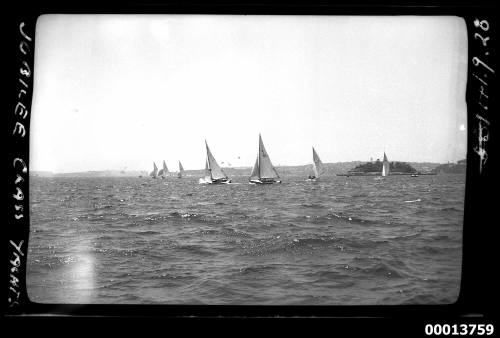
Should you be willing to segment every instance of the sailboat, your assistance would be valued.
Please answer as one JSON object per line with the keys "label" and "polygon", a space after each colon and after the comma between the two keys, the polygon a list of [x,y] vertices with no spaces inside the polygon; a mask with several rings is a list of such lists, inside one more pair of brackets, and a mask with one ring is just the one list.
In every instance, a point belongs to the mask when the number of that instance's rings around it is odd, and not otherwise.
{"label": "sailboat", "polygon": [[182,165],[180,161],[179,162],[179,169],[178,176],[176,177],[181,178],[182,178],[184,174],[184,170]]}
{"label": "sailboat", "polygon": [[231,181],[225,173],[220,167],[216,161],[210,150],[206,141],[205,140],[207,154],[205,166],[205,177],[199,179],[199,184],[224,184],[231,183]]}
{"label": "sailboat", "polygon": [[249,182],[253,184],[264,184],[281,183],[280,177],[276,170],[272,164],[268,154],[265,148],[260,133],[259,136],[259,152],[250,177]]}
{"label": "sailboat", "polygon": [[324,174],[324,168],[322,163],[313,146],[312,151],[313,149],[313,169],[314,173],[313,175],[309,175],[308,180],[309,181],[316,181],[320,176],[320,175]]}
{"label": "sailboat", "polygon": [[383,163],[382,172],[381,176],[382,175],[384,177],[389,175],[390,169],[390,165],[386,155],[384,151]]}
{"label": "sailboat", "polygon": [[163,168],[158,172],[158,176],[159,176],[163,179],[164,179],[168,176],[169,172],[167,167],[165,161],[163,161]]}
{"label": "sailboat", "polygon": [[152,172],[151,171],[150,176],[154,179],[158,178],[157,177],[158,168],[157,167],[155,163],[156,162],[153,162],[154,166],[154,168]]}

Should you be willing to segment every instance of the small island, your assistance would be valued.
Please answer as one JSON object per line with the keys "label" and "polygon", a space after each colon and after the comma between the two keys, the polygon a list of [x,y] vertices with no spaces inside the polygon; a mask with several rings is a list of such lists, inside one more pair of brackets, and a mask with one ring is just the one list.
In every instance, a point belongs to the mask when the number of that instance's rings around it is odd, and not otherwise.
{"label": "small island", "polygon": [[[354,168],[343,174],[338,174],[338,176],[374,176],[381,175],[382,172],[383,162],[378,159],[375,161],[369,162],[362,164],[358,165]],[[390,162],[389,167],[390,171],[390,175],[402,175],[423,174],[415,169],[409,164],[405,162],[395,162]]]}

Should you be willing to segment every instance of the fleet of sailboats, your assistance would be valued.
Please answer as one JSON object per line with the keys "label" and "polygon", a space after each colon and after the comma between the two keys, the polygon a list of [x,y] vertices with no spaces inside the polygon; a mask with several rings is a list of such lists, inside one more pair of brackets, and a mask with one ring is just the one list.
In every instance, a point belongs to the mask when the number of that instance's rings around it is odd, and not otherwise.
{"label": "fleet of sailboats", "polygon": [[[164,179],[170,176],[171,173],[170,173],[166,164],[164,160],[163,163],[163,167],[159,172],[155,162],[153,162],[153,167],[154,165],[153,171],[150,172],[149,176],[155,179],[160,176],[163,180]],[[182,165],[180,161],[179,162],[179,171],[177,174],[177,178],[182,178],[184,175],[184,170]],[[141,176],[140,176],[138,177],[143,177]]]}
{"label": "fleet of sailboats", "polygon": [[266,150],[263,143],[261,135],[259,133],[259,149],[257,157],[249,179],[249,182],[253,184],[266,184],[281,183],[279,175],[274,167]]}
{"label": "fleet of sailboats", "polygon": [[[258,154],[251,172],[249,179],[249,183],[254,184],[266,184],[281,183],[281,179],[277,171],[273,165],[263,143],[261,135],[259,133],[259,141]],[[205,139],[206,155],[204,177],[199,179],[199,184],[226,184],[231,183],[231,180],[217,162],[210,149]],[[313,163],[312,167],[313,173],[309,175],[307,181],[317,181],[325,172],[325,168],[316,150],[312,146]],[[165,179],[170,174],[164,159],[163,161],[163,167],[159,172],[155,162],[153,162],[153,171],[148,175],[154,179],[158,177]],[[390,164],[384,151],[382,170],[380,178],[390,175]],[[181,178],[185,176],[183,166],[179,160],[179,170],[176,177]],[[411,175],[416,177],[418,175]]]}

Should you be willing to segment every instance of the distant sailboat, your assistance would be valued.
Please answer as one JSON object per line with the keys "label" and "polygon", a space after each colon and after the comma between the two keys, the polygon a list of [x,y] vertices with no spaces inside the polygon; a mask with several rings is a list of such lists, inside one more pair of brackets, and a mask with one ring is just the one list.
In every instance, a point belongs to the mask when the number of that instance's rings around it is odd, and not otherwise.
{"label": "distant sailboat", "polygon": [[205,140],[207,154],[205,168],[205,178],[200,178],[199,183],[202,184],[217,184],[230,183],[231,181],[225,173],[220,167],[216,161],[210,150],[206,141]]}
{"label": "distant sailboat", "polygon": [[389,175],[390,169],[390,164],[384,151],[383,163],[382,172],[382,176],[384,177]]}
{"label": "distant sailboat", "polygon": [[168,176],[169,172],[167,167],[165,161],[163,161],[163,169],[162,169],[158,172],[158,176],[159,176],[163,179],[164,179]]}
{"label": "distant sailboat", "polygon": [[182,178],[184,174],[184,170],[182,165],[180,161],[179,162],[179,169],[178,176],[176,177],[181,178]]}
{"label": "distant sailboat", "polygon": [[280,178],[276,170],[272,164],[268,154],[265,148],[260,133],[259,135],[259,152],[255,163],[250,177],[248,182],[255,184],[264,184],[281,183]]}
{"label": "distant sailboat", "polygon": [[316,181],[320,176],[320,175],[324,174],[324,169],[323,164],[320,159],[314,148],[315,147],[312,148],[313,152],[313,169],[314,173],[313,175],[309,175],[308,180],[309,181]]}
{"label": "distant sailboat", "polygon": [[157,177],[158,168],[157,167],[155,163],[156,162],[153,162],[154,166],[154,168],[152,172],[151,171],[150,176],[154,179],[158,178]]}

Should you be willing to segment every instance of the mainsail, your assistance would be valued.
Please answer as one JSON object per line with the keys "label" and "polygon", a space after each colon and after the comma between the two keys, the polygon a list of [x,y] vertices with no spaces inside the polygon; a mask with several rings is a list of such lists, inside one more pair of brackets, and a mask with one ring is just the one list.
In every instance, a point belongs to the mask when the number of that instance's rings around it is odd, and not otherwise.
{"label": "mainsail", "polygon": [[169,173],[167,166],[164,160],[163,162],[163,172],[164,176],[167,176]]}
{"label": "mainsail", "polygon": [[324,168],[322,163],[313,146],[313,164],[314,176],[317,178],[324,173]]}
{"label": "mainsail", "polygon": [[274,180],[279,178],[279,176],[273,165],[265,148],[260,134],[259,135],[259,150],[251,175],[249,179],[251,183],[269,183],[276,182],[281,183],[280,181]]}
{"label": "mainsail", "polygon": [[163,161],[163,168],[158,172],[158,176],[162,176],[160,177],[165,178],[168,174],[169,172],[167,167],[165,161]]}
{"label": "mainsail", "polygon": [[388,176],[390,171],[390,165],[386,155],[384,151],[383,163],[382,172],[382,176]]}
{"label": "mainsail", "polygon": [[179,162],[179,169],[178,178],[182,178],[183,174],[184,174],[184,170],[182,165],[180,161]]}
{"label": "mainsail", "polygon": [[260,133],[259,135],[259,155],[258,159],[259,175],[260,178],[270,179],[279,178],[279,176],[271,162],[270,158],[265,148]]}
{"label": "mainsail", "polygon": [[150,174],[151,177],[156,178],[157,176],[158,169],[155,163],[156,162],[153,162],[154,166],[154,168],[152,172]]}
{"label": "mainsail", "polygon": [[208,146],[207,142],[205,141],[206,145],[207,157],[207,162],[210,174],[212,180],[227,179],[227,176],[217,163]]}

